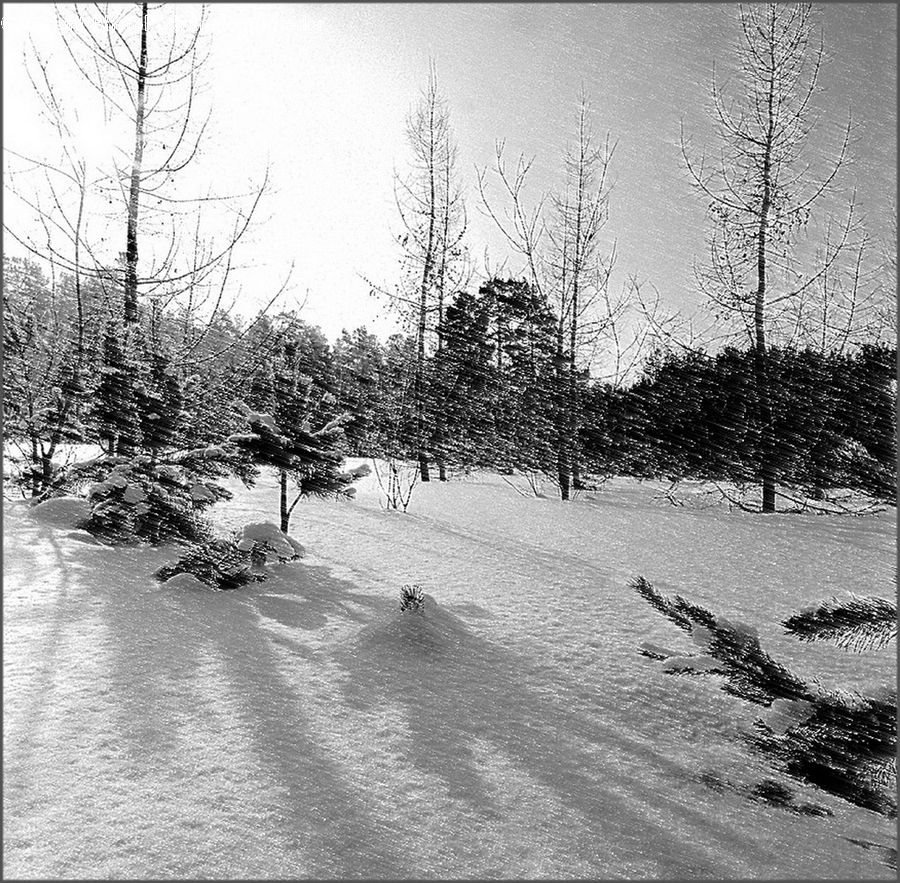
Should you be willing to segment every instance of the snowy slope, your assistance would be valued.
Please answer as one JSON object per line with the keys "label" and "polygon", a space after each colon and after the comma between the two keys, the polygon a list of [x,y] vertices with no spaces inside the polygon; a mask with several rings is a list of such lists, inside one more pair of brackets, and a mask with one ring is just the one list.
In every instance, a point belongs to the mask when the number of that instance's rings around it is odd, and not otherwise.
{"label": "snowy slope", "polygon": [[[809,788],[800,795],[834,810],[833,818],[799,816],[707,788],[699,778],[710,770],[751,785],[772,773],[737,744],[755,710],[699,679],[669,677],[636,650],[644,640],[685,651],[690,644],[624,585],[634,574],[757,627],[764,647],[803,675],[818,673],[823,683],[869,689],[896,681],[892,652],[856,657],[826,646],[804,646],[781,635],[777,621],[813,601],[844,593],[893,594],[895,513],[860,520],[682,510],[657,501],[653,487],[622,479],[570,504],[518,496],[497,475],[487,477],[416,487],[408,515],[381,511],[374,475],[361,481],[355,501],[308,501],[296,508],[291,532],[308,550],[304,561],[278,565],[267,582],[226,594],[157,584],[150,575],[176,551],[101,548],[8,504],[4,527],[4,868],[6,877],[622,877],[891,878],[877,850],[852,845],[847,837],[895,846],[894,824]],[[213,511],[223,529],[275,518],[278,490],[270,478]],[[424,614],[398,613],[401,584],[418,582],[428,595]]]}

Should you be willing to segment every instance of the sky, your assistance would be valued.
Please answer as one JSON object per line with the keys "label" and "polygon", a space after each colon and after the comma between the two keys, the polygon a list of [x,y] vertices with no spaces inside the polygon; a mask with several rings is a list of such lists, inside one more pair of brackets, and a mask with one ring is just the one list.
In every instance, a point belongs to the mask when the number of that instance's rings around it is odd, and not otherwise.
{"label": "sky", "polygon": [[[394,175],[410,169],[404,122],[427,80],[429,63],[433,59],[458,144],[458,168],[469,220],[466,243],[477,267],[483,270],[486,249],[493,267],[521,268],[478,205],[475,170],[492,164],[497,139],[504,139],[510,161],[522,153],[534,159],[527,192],[535,199],[559,184],[563,149],[573,133],[580,89],[590,97],[595,131],[616,141],[609,221],[603,232],[606,249],[615,241],[618,257],[613,286],[635,274],[656,286],[665,305],[690,314],[699,303],[691,265],[704,254],[705,208],[687,182],[678,147],[681,123],[697,145],[713,145],[707,98],[714,66],[726,80],[739,34],[735,4],[343,4],[213,3],[209,9],[205,100],[212,106],[213,119],[187,186],[207,175],[237,191],[270,167],[273,188],[245,250],[239,306],[248,313],[270,297],[293,262],[293,303],[303,302],[304,317],[331,337],[362,324],[382,336],[396,328],[396,318],[384,301],[370,294],[369,280],[390,289],[400,281],[399,220],[393,194]],[[824,35],[826,58],[817,99],[821,143],[831,145],[852,109],[854,160],[840,181],[845,195],[853,191],[870,235],[878,242],[893,240],[891,219],[896,193],[897,13],[894,4],[817,4],[814,24]],[[35,104],[23,73],[22,48],[29,36],[56,62],[63,63],[51,7],[44,4],[6,4],[3,9],[4,77],[4,146],[26,153],[39,138]],[[6,253],[17,253],[6,235]],[[186,3],[177,14],[195,12]]]}

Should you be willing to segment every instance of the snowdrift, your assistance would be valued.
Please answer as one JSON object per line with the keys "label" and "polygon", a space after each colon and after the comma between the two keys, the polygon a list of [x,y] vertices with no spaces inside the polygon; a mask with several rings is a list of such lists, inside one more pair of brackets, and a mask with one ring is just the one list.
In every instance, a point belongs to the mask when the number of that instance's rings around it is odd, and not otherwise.
{"label": "snowdrift", "polygon": [[[675,509],[651,486],[616,480],[570,504],[520,496],[498,476],[482,474],[463,481],[418,485],[408,514],[383,511],[371,475],[363,478],[355,501],[305,500],[294,513],[292,535],[308,552],[302,560],[272,565],[267,581],[227,593],[153,580],[153,571],[179,557],[180,548],[87,546],[70,531],[74,503],[48,507],[49,524],[20,504],[6,507],[4,532],[4,856],[7,876],[47,878],[557,878],[894,878],[886,862],[897,838],[893,822],[789,781],[800,799],[828,806],[831,818],[799,816],[708,784],[723,774],[750,790],[773,772],[744,749],[740,736],[753,724],[754,710],[696,678],[675,678],[638,652],[642,644],[680,657],[696,651],[625,585],[636,573],[758,630],[764,647],[800,675],[867,692],[897,680],[892,654],[854,656],[826,646],[805,646],[781,633],[777,622],[816,600],[849,591],[893,593],[895,513],[845,520]],[[233,481],[234,500],[213,506],[212,516],[222,532],[271,520],[278,509],[278,485],[268,476],[252,491]],[[427,593],[423,612],[399,611],[399,590],[404,583],[420,583]]]}

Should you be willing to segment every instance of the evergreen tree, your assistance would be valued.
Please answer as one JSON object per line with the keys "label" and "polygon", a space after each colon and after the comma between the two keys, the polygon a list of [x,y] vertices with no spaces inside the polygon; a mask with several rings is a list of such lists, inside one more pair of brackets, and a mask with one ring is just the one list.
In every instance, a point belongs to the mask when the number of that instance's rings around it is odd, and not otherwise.
{"label": "evergreen tree", "polygon": [[148,375],[144,383],[135,390],[136,402],[140,416],[140,430],[144,449],[150,452],[152,458],[156,459],[162,449],[174,447],[178,441],[183,401],[181,386],[170,360],[161,352],[154,352],[149,357]]}
{"label": "evergreen tree", "polygon": [[4,363],[3,382],[3,402],[5,418],[5,438],[18,448],[27,464],[19,478],[34,497],[47,493],[54,471],[53,462],[61,442],[84,442],[86,433],[82,412],[90,381],[86,363],[80,352],[80,322],[65,285],[51,285],[34,261],[4,257],[3,324]]}
{"label": "evergreen tree", "polygon": [[396,333],[389,337],[384,348],[384,357],[375,397],[375,407],[372,415],[371,430],[367,438],[367,447],[372,456],[388,459],[397,458],[403,460],[416,455],[416,415],[414,399],[414,362],[417,345],[413,337]]}
{"label": "evergreen tree", "polygon": [[493,462],[493,413],[496,402],[496,373],[491,361],[492,345],[488,338],[490,318],[490,303],[484,298],[460,291],[446,309],[440,331],[443,344],[432,360],[431,383],[436,421],[440,420],[442,431],[437,450],[438,459],[446,464],[467,467]]}
{"label": "evergreen tree", "polygon": [[568,388],[564,391],[558,383],[557,319],[539,293],[526,281],[493,279],[481,288],[481,294],[489,301],[493,318],[492,329],[496,375],[495,434],[502,461],[498,465],[555,475],[558,444],[560,409],[571,405]]}
{"label": "evergreen tree", "polygon": [[363,326],[351,332],[344,330],[334,347],[333,354],[336,406],[339,411],[350,414],[352,418],[345,428],[345,432],[349,453],[356,456],[368,455],[367,439],[371,436],[378,406],[379,384],[384,361],[383,349],[377,337],[368,333]]}
{"label": "evergreen tree", "polygon": [[[280,486],[280,528],[287,534],[291,515],[299,500],[305,496],[337,494],[347,490],[352,478],[340,471],[343,455],[343,425],[348,419],[343,415],[326,421],[324,416],[335,401],[332,393],[319,387],[303,370],[322,358],[327,346],[320,332],[311,333],[308,328],[291,326],[282,338],[271,362],[271,384],[266,393],[272,405],[270,414],[245,410],[250,432],[231,436],[254,462],[278,470]],[[330,358],[325,365],[318,365],[317,375],[322,383],[330,383]],[[288,481],[292,479],[298,492],[293,501],[289,503]],[[314,421],[318,422],[319,429],[312,429]]]}
{"label": "evergreen tree", "polygon": [[128,359],[122,345],[122,329],[116,322],[108,322],[103,347],[103,356],[100,381],[94,396],[93,416],[101,444],[108,453],[127,457],[136,451],[141,440],[141,419],[139,414],[134,362]]}
{"label": "evergreen tree", "polygon": [[[867,697],[841,690],[826,690],[816,682],[807,683],[763,651],[754,630],[717,616],[677,595],[670,599],[658,593],[648,581],[639,576],[630,584],[650,605],[691,637],[702,653],[681,655],[645,644],[642,654],[663,661],[666,673],[722,676],[722,691],[770,710],[767,719],[759,718],[745,740],[784,773],[800,781],[811,783],[851,803],[891,817],[896,817],[896,689]],[[881,598],[852,599],[848,602],[829,602],[789,618],[783,624],[788,632],[806,640],[836,640],[841,646],[859,651],[881,647],[896,637],[896,604]]]}

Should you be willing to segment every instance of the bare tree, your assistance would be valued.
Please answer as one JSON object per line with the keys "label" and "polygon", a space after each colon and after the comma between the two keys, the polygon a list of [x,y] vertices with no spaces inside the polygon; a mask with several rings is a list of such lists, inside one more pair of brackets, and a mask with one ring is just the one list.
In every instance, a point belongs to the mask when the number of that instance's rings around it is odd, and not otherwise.
{"label": "bare tree", "polygon": [[[224,309],[222,290],[235,267],[234,249],[247,233],[267,186],[268,176],[241,194],[221,194],[211,186],[191,197],[177,187],[183,171],[196,159],[212,110],[201,116],[206,8],[140,4],[126,5],[76,4],[56,9],[59,37],[66,51],[60,56],[44,56],[32,42],[24,60],[44,114],[55,134],[50,157],[6,151],[8,161],[15,163],[8,190],[35,222],[32,226],[3,224],[9,234],[29,252],[72,273],[77,281],[89,274],[110,288],[110,299],[122,299],[121,319],[127,329],[138,321],[139,299],[168,303],[184,295],[195,305],[203,300],[214,301],[213,312]],[[101,154],[86,160],[82,142],[87,126],[107,137]],[[79,79],[96,98],[95,104],[66,91]],[[68,71],[54,67],[57,57],[68,63]],[[205,217],[213,208],[220,211],[214,220]]]}
{"label": "bare tree", "polygon": [[[203,100],[204,30],[207,8],[143,4],[121,5],[76,4],[55,8],[60,52],[44,52],[32,41],[23,60],[50,135],[42,147],[21,151],[5,147],[6,190],[14,209],[4,215],[4,230],[28,252],[49,265],[52,290],[60,274],[73,279],[77,315],[56,338],[68,352],[67,332],[75,340],[70,382],[59,385],[56,424],[36,423],[47,436],[41,443],[41,461],[46,474],[66,423],[77,419],[84,390],[81,375],[86,346],[84,292],[102,290],[110,323],[126,348],[143,339],[156,353],[163,344],[159,333],[163,313],[171,307],[183,315],[184,338],[179,341],[168,335],[164,345],[183,382],[194,374],[206,332],[231,310],[240,292],[235,290],[236,250],[251,225],[267,187],[268,171],[262,182],[236,194],[221,194],[216,183],[186,194],[184,170],[196,159],[212,113]],[[201,360],[221,357],[206,347]],[[262,312],[284,292],[286,281]],[[225,349],[235,348],[240,340],[230,340]]]}
{"label": "bare tree", "polygon": [[682,155],[691,180],[708,205],[711,223],[709,262],[697,273],[700,286],[724,320],[735,320],[757,353],[755,384],[763,422],[760,473],[763,512],[774,512],[777,465],[766,358],[770,337],[795,328],[789,307],[823,279],[852,241],[854,211],[852,200],[839,230],[824,252],[824,259],[807,273],[800,272],[798,248],[813,210],[832,187],[846,159],[851,130],[849,118],[838,145],[817,176],[808,162],[809,140],[817,120],[812,108],[824,51],[823,44],[812,45],[811,5],[770,4],[739,7],[741,37],[737,52],[740,86],[729,101],[713,77],[712,87],[713,121],[720,150],[713,160],[692,155],[682,130]]}
{"label": "bare tree", "polygon": [[526,204],[525,183],[533,162],[520,155],[514,170],[506,166],[503,142],[497,142],[494,172],[509,208],[500,212],[488,196],[487,169],[478,170],[478,185],[483,209],[499,229],[511,250],[523,259],[525,273],[539,296],[555,308],[557,319],[558,422],[557,477],[562,499],[569,500],[571,484],[580,485],[578,438],[580,427],[577,378],[579,368],[589,364],[585,358],[596,354],[598,343],[609,330],[613,303],[609,296],[609,282],[615,259],[615,247],[608,254],[602,251],[600,234],[608,218],[609,170],[615,147],[608,136],[599,144],[592,131],[589,102],[583,92],[579,103],[575,139],[563,155],[563,184],[560,193],[540,196],[533,206]]}
{"label": "bare tree", "polygon": [[589,118],[590,108],[586,95],[582,93],[579,106],[575,141],[567,149],[564,156],[565,180],[563,192],[552,197],[553,216],[548,229],[550,244],[550,268],[560,325],[558,346],[559,368],[566,375],[561,381],[566,401],[561,422],[558,458],[558,478],[563,500],[568,499],[570,482],[576,490],[581,488],[579,456],[580,409],[577,379],[579,351],[596,343],[610,323],[608,291],[610,275],[615,261],[615,249],[607,256],[600,249],[600,233],[608,218],[609,191],[608,174],[615,147],[607,134],[603,143],[596,144]]}
{"label": "bare tree", "polygon": [[[863,234],[855,244],[844,246],[834,244],[829,223],[824,243],[817,253],[817,259],[824,269],[810,288],[800,293],[789,302],[791,309],[789,315],[793,325],[789,343],[802,342],[821,351],[840,353],[855,345],[890,339],[896,333],[893,318],[889,313],[888,301],[895,304],[894,287],[881,278],[880,267],[868,266],[867,258],[873,253],[868,236]],[[844,254],[835,261],[834,250],[842,248]]]}
{"label": "bare tree", "polygon": [[426,417],[426,368],[427,337],[431,327],[438,328],[437,347],[441,348],[440,330],[447,297],[465,285],[469,265],[461,243],[467,226],[465,208],[456,173],[457,154],[447,103],[439,91],[436,72],[432,64],[427,85],[414,109],[407,118],[406,135],[413,157],[413,169],[408,177],[395,176],[395,198],[403,229],[400,239],[406,266],[415,286],[413,292],[401,292],[390,295],[405,313],[413,315],[417,349],[415,368],[413,400],[416,415],[415,444],[422,482],[430,481]]}

